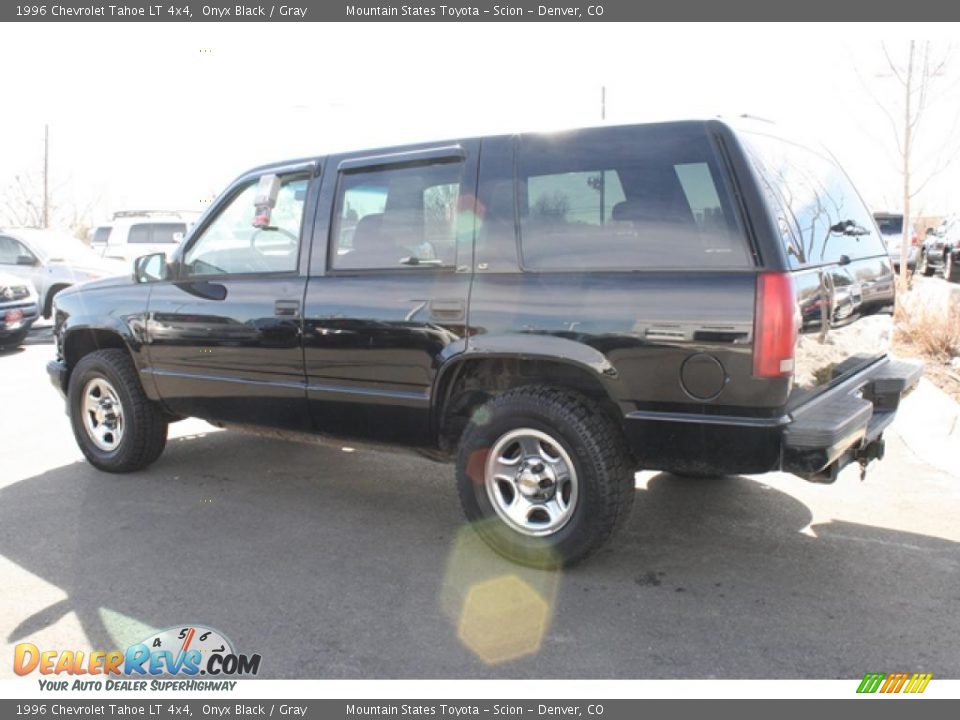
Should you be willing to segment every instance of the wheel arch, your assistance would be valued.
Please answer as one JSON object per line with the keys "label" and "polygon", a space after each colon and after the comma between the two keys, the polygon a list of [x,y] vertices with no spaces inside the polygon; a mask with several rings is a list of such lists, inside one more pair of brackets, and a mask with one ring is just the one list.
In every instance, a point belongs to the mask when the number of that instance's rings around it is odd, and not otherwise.
{"label": "wheel arch", "polygon": [[[129,329],[124,325],[116,326],[79,325],[65,327],[62,331],[60,342],[60,352],[66,369],[65,386],[69,388],[69,379],[77,363],[85,356],[98,350],[109,349],[119,349],[125,351],[130,357],[139,372],[140,367],[139,344],[130,336]],[[143,390],[151,400],[157,400],[155,388],[152,382],[142,382]]]}
{"label": "wheel arch", "polygon": [[42,310],[42,314],[45,319],[52,317],[53,307],[53,301],[55,296],[60,292],[72,286],[72,283],[64,283],[56,283],[50,286],[46,293]]}
{"label": "wheel arch", "polygon": [[441,449],[452,451],[473,411],[492,397],[519,386],[533,384],[544,384],[580,392],[593,400],[622,428],[624,418],[619,405],[621,399],[619,377],[614,367],[603,354],[593,348],[571,340],[546,336],[524,336],[516,343],[508,339],[475,345],[447,361],[438,372],[432,393],[431,432]]}

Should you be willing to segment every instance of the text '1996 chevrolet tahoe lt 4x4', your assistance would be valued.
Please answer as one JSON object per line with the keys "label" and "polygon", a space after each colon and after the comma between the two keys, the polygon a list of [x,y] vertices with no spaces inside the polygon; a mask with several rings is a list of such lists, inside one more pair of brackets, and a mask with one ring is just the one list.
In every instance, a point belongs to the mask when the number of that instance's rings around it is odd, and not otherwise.
{"label": "text '1996 chevrolet tahoe lt 4x4'", "polygon": [[159,458],[170,421],[192,415],[216,423],[414,448],[456,462],[456,479],[465,514],[492,548],[518,562],[539,566],[569,565],[602,545],[627,515],[634,497],[634,471],[643,468],[695,475],[784,471],[818,482],[832,482],[842,467],[883,457],[883,432],[922,368],[887,356],[896,288],[888,254],[873,218],[844,173],[825,150],[785,138],[770,123],[712,120],[583,129],[560,133],[485,137],[332,155],[257,168],[237,179],[207,211],[169,261],[161,254],[138,258],[132,276],[92,282],[57,295],[55,325],[58,357],[47,370],[65,396],[76,440],[91,464],[107,472],[138,471]]}

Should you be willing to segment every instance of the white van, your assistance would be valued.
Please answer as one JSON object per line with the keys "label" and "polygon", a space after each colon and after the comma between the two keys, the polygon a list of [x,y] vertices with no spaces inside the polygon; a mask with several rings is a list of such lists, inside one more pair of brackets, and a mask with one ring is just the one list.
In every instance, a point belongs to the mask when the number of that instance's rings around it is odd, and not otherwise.
{"label": "white van", "polygon": [[124,211],[115,213],[112,222],[95,227],[90,246],[102,257],[131,261],[140,256],[161,252],[169,256],[186,235],[189,229],[200,215],[196,212],[144,211]]}

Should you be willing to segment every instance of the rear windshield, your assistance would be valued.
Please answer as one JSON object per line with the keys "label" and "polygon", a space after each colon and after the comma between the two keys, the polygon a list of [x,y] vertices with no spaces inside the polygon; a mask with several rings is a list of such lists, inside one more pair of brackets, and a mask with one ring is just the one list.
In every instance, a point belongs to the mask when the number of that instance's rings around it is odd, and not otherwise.
{"label": "rear windshield", "polygon": [[517,202],[524,269],[534,270],[635,269],[701,269],[744,268],[752,265],[752,258],[731,199],[724,172],[702,125],[674,125],[593,129],[552,136],[522,136],[518,150]]}
{"label": "rear windshield", "polygon": [[779,224],[791,267],[814,266],[839,262],[845,256],[850,259],[885,256],[887,251],[874,223],[874,219],[844,172],[829,156],[781,139],[756,133],[745,133],[743,137],[750,156],[762,179],[765,190],[779,211]]}
{"label": "rear windshield", "polygon": [[898,235],[902,234],[903,226],[903,216],[875,216],[875,219],[882,234],[887,235]]}
{"label": "rear windshield", "polygon": [[92,238],[91,243],[93,246],[106,245],[111,232],[111,227],[105,226],[97,227]]}

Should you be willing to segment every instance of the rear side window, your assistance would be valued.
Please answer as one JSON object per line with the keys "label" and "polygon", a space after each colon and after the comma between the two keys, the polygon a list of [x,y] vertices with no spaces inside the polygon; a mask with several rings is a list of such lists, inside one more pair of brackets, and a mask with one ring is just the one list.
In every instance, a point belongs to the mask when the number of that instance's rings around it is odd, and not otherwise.
{"label": "rear side window", "polygon": [[707,269],[742,268],[751,264],[747,243],[738,222],[719,162],[702,125],[590,129],[556,137],[523,137],[519,144],[517,190],[523,264],[527,270],[631,269]]}
{"label": "rear side window", "polygon": [[425,267],[449,267],[455,264],[458,229],[458,212],[463,162],[439,162],[412,166],[382,167],[342,172],[338,188],[336,217],[333,233],[331,265],[334,269],[389,269]]}
{"label": "rear side window", "polygon": [[748,152],[761,177],[766,191],[781,209],[780,227],[791,267],[813,266],[839,262],[844,255],[850,259],[885,256],[887,251],[872,216],[843,170],[829,156],[781,139],[756,133],[745,133],[744,138]]}
{"label": "rear side window", "polygon": [[128,243],[135,244],[145,243],[158,244],[174,244],[181,241],[186,231],[186,223],[141,223],[130,226],[128,237]]}

